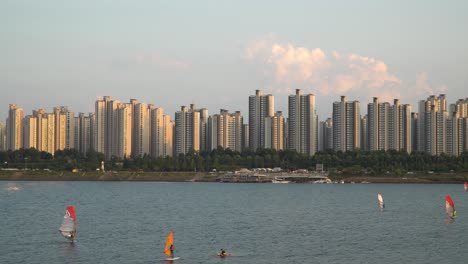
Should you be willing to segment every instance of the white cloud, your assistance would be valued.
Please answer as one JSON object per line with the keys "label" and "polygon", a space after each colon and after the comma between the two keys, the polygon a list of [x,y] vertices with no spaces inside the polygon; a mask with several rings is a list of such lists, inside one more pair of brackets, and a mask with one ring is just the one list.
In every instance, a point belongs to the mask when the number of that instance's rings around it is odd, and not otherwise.
{"label": "white cloud", "polygon": [[383,99],[399,97],[401,93],[402,81],[388,70],[387,65],[382,61],[356,54],[344,55],[334,50],[329,56],[320,48],[309,49],[302,47],[297,47],[291,44],[283,44],[273,43],[268,39],[255,42],[245,50],[249,62],[260,66],[262,74],[271,81],[270,85],[275,93],[284,94],[290,94],[294,89],[299,88],[310,91],[318,95],[344,95],[348,93],[367,95],[368,97],[377,96]]}

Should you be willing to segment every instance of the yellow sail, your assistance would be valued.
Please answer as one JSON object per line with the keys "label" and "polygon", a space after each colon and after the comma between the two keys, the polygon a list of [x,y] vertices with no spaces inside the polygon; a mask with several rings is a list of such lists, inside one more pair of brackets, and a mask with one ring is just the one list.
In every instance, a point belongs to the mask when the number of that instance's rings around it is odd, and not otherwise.
{"label": "yellow sail", "polygon": [[169,256],[173,256],[171,254],[170,248],[172,244],[173,246],[173,232],[171,231],[168,236],[166,242],[165,248],[164,249],[164,253]]}

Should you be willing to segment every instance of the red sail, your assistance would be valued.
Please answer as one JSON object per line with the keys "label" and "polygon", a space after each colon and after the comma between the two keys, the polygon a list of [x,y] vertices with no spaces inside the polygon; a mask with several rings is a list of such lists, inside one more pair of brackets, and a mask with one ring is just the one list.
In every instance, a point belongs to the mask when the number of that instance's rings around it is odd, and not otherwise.
{"label": "red sail", "polygon": [[446,197],[446,201],[452,208],[456,207],[454,205],[454,203],[451,197],[449,196],[451,195],[447,195]]}
{"label": "red sail", "polygon": [[71,218],[75,220],[76,220],[76,216],[74,206],[68,206],[66,210],[70,217]]}

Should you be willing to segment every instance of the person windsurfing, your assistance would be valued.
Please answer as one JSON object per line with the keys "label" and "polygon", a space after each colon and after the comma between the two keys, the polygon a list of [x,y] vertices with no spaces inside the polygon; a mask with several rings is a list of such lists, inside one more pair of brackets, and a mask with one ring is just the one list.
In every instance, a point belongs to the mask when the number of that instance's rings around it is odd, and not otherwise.
{"label": "person windsurfing", "polygon": [[174,258],[174,246],[172,243],[169,248],[171,254],[171,258]]}
{"label": "person windsurfing", "polygon": [[227,255],[225,250],[223,249],[221,249],[219,253],[220,254],[218,255],[223,257]]}

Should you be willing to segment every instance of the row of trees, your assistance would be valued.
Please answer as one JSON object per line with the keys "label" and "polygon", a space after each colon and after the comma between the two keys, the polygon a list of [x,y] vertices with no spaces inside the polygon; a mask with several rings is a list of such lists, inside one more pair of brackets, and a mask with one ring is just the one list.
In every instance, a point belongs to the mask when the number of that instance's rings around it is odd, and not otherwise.
{"label": "row of trees", "polygon": [[[147,155],[122,159],[114,157],[106,162],[106,170],[133,170],[156,171],[190,171],[235,170],[241,168],[267,168],[280,167],[287,170],[304,169],[315,169],[316,164],[324,164],[325,169],[333,169],[350,173],[360,173],[366,170],[369,174],[390,172],[400,174],[409,171],[433,171],[437,172],[458,171],[468,171],[468,151],[457,157],[443,154],[436,156],[432,156],[425,153],[415,152],[409,154],[404,151],[383,151],[367,152],[359,150],[346,152],[336,152],[332,151],[320,152],[313,156],[302,154],[289,150],[259,149],[255,151],[247,150],[240,152],[219,148],[209,152],[197,152],[191,151],[184,155],[182,154],[176,157],[162,157],[154,158]],[[20,149],[22,150],[0,152],[0,164],[3,168],[67,170],[75,169],[86,170],[95,170],[100,167],[101,163],[105,158],[103,154],[91,151],[85,155],[75,150],[63,150],[55,152],[53,156],[49,153],[38,151],[34,149]]]}

